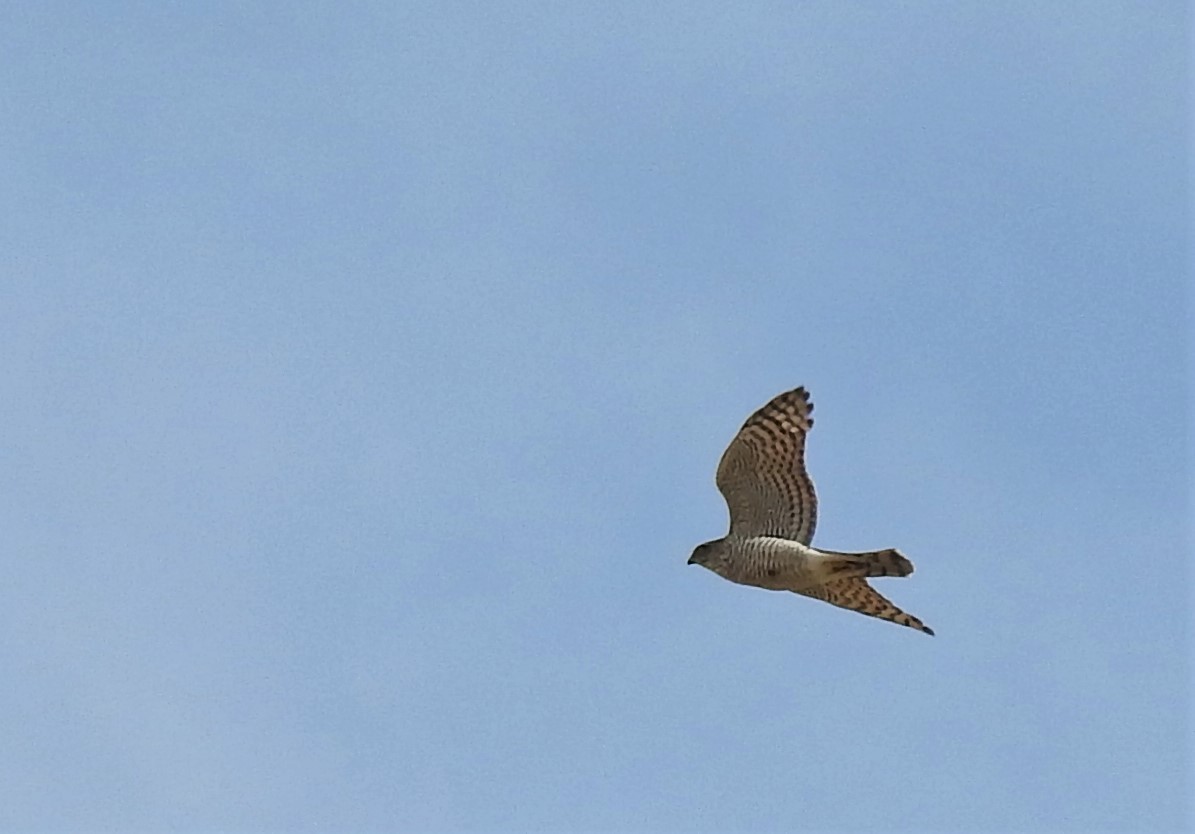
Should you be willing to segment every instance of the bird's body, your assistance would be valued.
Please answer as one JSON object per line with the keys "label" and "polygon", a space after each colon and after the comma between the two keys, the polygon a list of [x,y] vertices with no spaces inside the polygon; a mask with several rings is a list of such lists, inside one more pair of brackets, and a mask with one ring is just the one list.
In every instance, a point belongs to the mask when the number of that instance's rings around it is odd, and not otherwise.
{"label": "bird's body", "polygon": [[725,537],[697,546],[689,562],[701,565],[731,581],[772,590],[791,591],[933,634],[932,630],[885,599],[867,583],[866,576],[907,576],[913,572],[913,564],[895,549],[856,553],[819,550],[810,546],[817,518],[817,497],[804,465],[804,438],[812,426],[812,403],[803,387],[780,395],[749,417],[724,454],[718,468],[717,483],[730,509],[730,531]]}
{"label": "bird's body", "polygon": [[912,572],[912,564],[895,550],[879,551],[868,553],[841,553],[818,550],[796,541],[770,536],[749,537],[731,535],[710,544],[725,557],[706,565],[724,578],[737,583],[775,590],[805,591],[845,577],[879,576],[905,576]]}
{"label": "bird's body", "polygon": [[728,536],[718,541],[721,548],[725,549],[725,559],[714,562],[713,570],[724,578],[737,583],[775,590],[793,590],[815,586],[822,583],[826,577],[825,559],[817,551],[798,542],[772,536]]}

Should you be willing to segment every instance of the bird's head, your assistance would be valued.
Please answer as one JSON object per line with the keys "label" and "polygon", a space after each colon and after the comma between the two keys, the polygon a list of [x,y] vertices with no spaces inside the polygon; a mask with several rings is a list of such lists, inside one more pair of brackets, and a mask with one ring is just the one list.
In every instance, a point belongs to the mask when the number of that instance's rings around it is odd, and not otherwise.
{"label": "bird's head", "polygon": [[725,553],[722,545],[725,540],[719,539],[701,544],[697,546],[688,560],[688,565],[697,564],[720,574],[725,562]]}

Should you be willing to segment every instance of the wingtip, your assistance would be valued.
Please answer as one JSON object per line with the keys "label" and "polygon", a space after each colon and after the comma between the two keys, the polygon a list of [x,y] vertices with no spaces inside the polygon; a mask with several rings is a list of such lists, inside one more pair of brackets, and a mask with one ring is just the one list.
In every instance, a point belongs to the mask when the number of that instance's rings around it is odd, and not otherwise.
{"label": "wingtip", "polygon": [[923,625],[921,629],[922,631],[930,636],[935,636],[934,630],[927,626]]}

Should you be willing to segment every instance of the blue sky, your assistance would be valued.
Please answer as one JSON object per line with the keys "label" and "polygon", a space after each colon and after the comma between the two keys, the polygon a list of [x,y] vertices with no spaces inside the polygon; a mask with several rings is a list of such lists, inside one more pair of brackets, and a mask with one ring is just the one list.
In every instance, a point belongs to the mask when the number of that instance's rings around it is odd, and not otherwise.
{"label": "blue sky", "polygon": [[[322,831],[436,830],[1169,831],[1191,824],[1191,702],[1189,10],[1180,3],[10,4],[0,15],[0,279],[1,529],[0,830]],[[898,546],[918,565],[912,579],[879,581],[880,589],[938,631],[936,639],[801,598],[732,585],[685,563],[693,546],[725,531],[713,468],[743,418],[777,392],[805,384],[818,404],[808,458],[822,501],[817,543],[842,550]]]}

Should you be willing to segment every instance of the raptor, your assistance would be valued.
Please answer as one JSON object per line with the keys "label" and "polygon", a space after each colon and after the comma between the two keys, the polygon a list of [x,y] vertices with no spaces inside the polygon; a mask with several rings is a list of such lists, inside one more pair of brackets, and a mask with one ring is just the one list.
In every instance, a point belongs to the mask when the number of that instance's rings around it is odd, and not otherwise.
{"label": "raptor", "polygon": [[806,390],[801,387],[778,395],[749,417],[724,453],[717,470],[716,483],[730,510],[730,529],[725,537],[698,545],[688,563],[700,565],[733,582],[774,590],[789,591],[934,635],[933,630],[894,605],[867,582],[870,577],[909,576],[915,566],[896,549],[861,552],[841,552],[814,548],[811,544],[817,520],[817,497],[804,463],[805,439],[813,424],[813,405]]}

